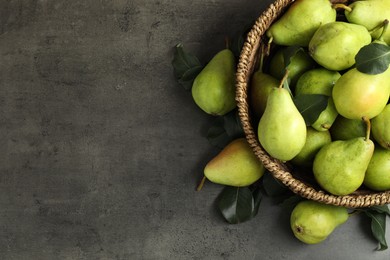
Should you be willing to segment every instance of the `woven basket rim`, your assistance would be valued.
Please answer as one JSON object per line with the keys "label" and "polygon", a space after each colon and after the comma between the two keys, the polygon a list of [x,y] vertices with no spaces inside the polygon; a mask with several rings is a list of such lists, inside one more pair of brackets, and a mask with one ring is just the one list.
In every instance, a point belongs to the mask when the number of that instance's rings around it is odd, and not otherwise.
{"label": "woven basket rim", "polygon": [[236,99],[239,117],[247,140],[257,158],[262,162],[264,166],[272,175],[286,186],[293,192],[301,197],[323,203],[352,208],[359,208],[388,204],[390,203],[390,190],[382,192],[371,191],[367,194],[353,194],[341,196],[334,195],[322,190],[316,189],[294,177],[285,164],[278,160],[269,156],[261,146],[254,131],[251,122],[248,99],[248,86],[254,69],[255,61],[260,45],[263,36],[267,29],[278,17],[283,11],[287,7],[296,0],[276,0],[258,17],[247,36],[240,54],[236,75]]}

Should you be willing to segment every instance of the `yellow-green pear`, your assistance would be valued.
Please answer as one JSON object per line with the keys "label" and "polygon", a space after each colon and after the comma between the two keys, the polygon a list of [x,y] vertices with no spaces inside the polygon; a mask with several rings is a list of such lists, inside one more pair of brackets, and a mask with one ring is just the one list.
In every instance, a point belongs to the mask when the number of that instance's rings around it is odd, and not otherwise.
{"label": "yellow-green pear", "polygon": [[240,187],[251,185],[263,176],[265,169],[261,162],[255,155],[245,138],[239,138],[230,143],[217,155],[210,161],[207,164],[204,169],[204,174],[206,178],[212,182],[219,184],[231,186]]}
{"label": "yellow-green pear", "polygon": [[[366,27],[370,32],[372,29],[372,33],[373,38],[377,38],[381,34],[380,26],[381,23],[386,19],[390,19],[390,1],[386,0],[366,0],[362,1],[353,1],[349,6],[341,5],[337,5],[345,9],[344,13],[347,19],[351,23],[358,24]],[[384,40],[388,44],[390,44],[390,31],[386,31],[383,36]]]}
{"label": "yellow-green pear", "polygon": [[331,97],[332,93],[332,89],[335,83],[341,76],[339,72],[335,71],[331,71],[324,68],[316,68],[306,72],[298,79],[295,90],[295,95],[306,94],[320,94],[330,96],[328,100],[328,104],[324,111],[322,111],[318,118],[311,126],[318,131],[327,131],[332,125],[336,118],[338,114]]}
{"label": "yellow-green pear", "polygon": [[268,74],[264,73],[260,71],[258,71],[253,74],[249,92],[250,98],[250,105],[254,114],[259,119],[264,112],[267,102],[268,96],[272,89],[278,87],[280,82],[275,78]]}
{"label": "yellow-green pear", "polygon": [[288,81],[291,88],[294,88],[295,85],[300,76],[305,72],[314,68],[316,65],[314,61],[307,52],[303,51],[298,51],[291,57],[290,62],[287,67],[284,58],[284,53],[286,50],[286,48],[281,48],[275,52],[270,61],[269,74],[277,79],[282,80],[285,74],[286,70],[288,70]]}
{"label": "yellow-green pear", "polygon": [[280,160],[285,161],[291,160],[293,158],[301,151],[306,141],[306,124],[302,116],[293,102],[290,92],[283,88],[275,88],[270,92],[267,102],[266,108],[263,115],[260,120],[258,126],[258,138],[263,148],[273,157]]}
{"label": "yellow-green pear", "polygon": [[193,82],[192,91],[192,95],[195,102],[204,112],[213,115],[223,115],[231,111],[236,107],[235,96],[235,57],[231,50],[225,49],[216,54],[197,76]]}
{"label": "yellow-green pear", "polygon": [[331,134],[332,138],[333,141],[340,140],[345,140],[352,139],[358,137],[364,137],[366,134],[366,126],[363,120],[355,119],[348,119],[339,115],[334,122],[329,130]]}
{"label": "yellow-green pear", "polygon": [[307,127],[307,132],[306,141],[304,146],[297,156],[295,156],[291,161],[291,163],[296,165],[301,166],[307,167],[312,166],[313,161],[316,154],[323,146],[331,142],[331,136],[329,132],[330,131],[318,131],[311,127]]}
{"label": "yellow-green pear", "polygon": [[317,244],[323,241],[339,226],[347,221],[349,217],[348,212],[346,208],[337,206],[324,204],[314,201],[305,200],[298,203],[293,210],[290,217],[290,226],[296,238],[307,244]]}
{"label": "yellow-green pear", "polygon": [[267,31],[266,34],[269,38],[273,38],[273,42],[280,45],[291,46],[296,45],[303,46],[307,46],[314,33],[320,25],[335,21],[336,19],[336,12],[329,0],[297,0],[292,3],[284,15],[280,19],[273,23]]}
{"label": "yellow-green pear", "polygon": [[372,132],[373,138],[377,141],[379,145],[388,150],[390,150],[390,104],[388,104],[384,108],[379,115],[372,119]]}
{"label": "yellow-green pear", "polygon": [[334,195],[348,195],[355,191],[362,185],[366,171],[374,150],[374,144],[370,139],[363,137],[359,137],[343,141],[343,140],[334,141],[322,147],[316,155],[313,164],[313,170],[314,176],[318,184],[325,190]]}
{"label": "yellow-green pear", "polygon": [[390,190],[390,150],[386,150],[379,146],[376,146],[374,152],[367,169],[364,180],[364,185],[373,190],[380,191]]}
{"label": "yellow-green pear", "polygon": [[384,108],[389,100],[390,90],[390,69],[382,73],[374,75],[368,74],[361,72],[355,68],[349,70],[339,78],[333,88],[332,95],[335,106],[339,114],[348,119],[362,119],[364,116],[370,119],[378,115]]}
{"label": "yellow-green pear", "polygon": [[364,26],[340,21],[329,23],[320,26],[311,39],[309,45],[309,52],[312,57],[317,63],[330,70],[338,71],[347,69],[355,64],[355,56],[363,46],[368,45],[372,39],[370,34]]}

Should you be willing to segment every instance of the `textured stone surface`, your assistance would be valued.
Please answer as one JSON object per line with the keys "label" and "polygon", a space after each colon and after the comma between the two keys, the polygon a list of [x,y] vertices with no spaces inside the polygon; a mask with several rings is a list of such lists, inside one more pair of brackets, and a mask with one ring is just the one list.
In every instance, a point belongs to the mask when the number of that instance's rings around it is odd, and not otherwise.
{"label": "textured stone surface", "polygon": [[172,0],[112,0],[0,0],[0,7],[0,156],[0,259],[237,259],[389,259],[389,251],[374,252],[377,243],[369,237],[369,225],[359,217],[354,217],[321,245],[307,246],[294,239],[288,225],[288,214],[265,198],[256,219],[241,225],[227,225],[215,209],[215,198],[221,190],[220,186],[207,183],[203,190],[197,193],[194,189],[201,176],[203,165],[218,152],[203,137],[212,119],[200,111],[193,102],[189,93],[180,88],[173,78],[171,64],[173,46],[180,41],[204,63],[223,46],[225,36],[234,34],[252,22],[271,1],[205,0],[186,1]]}

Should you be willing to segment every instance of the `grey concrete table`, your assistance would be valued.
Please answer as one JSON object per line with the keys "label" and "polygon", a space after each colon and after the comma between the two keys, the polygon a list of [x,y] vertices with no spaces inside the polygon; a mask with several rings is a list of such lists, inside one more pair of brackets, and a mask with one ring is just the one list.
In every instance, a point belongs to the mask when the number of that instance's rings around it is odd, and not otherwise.
{"label": "grey concrete table", "polygon": [[173,77],[171,63],[173,46],[179,42],[205,62],[223,46],[224,37],[239,31],[258,16],[270,1],[206,0],[185,1],[177,0],[99,0],[0,0],[0,7],[0,148],[0,259],[282,259],[390,259],[390,251],[375,252],[376,243],[370,236],[368,223],[357,217],[351,219],[322,244],[311,246],[305,245],[294,238],[288,226],[288,216],[276,205],[266,199],[262,202],[259,215],[251,221],[240,225],[228,225],[215,208],[215,199],[223,187],[208,183],[200,193],[194,190],[205,164],[218,150],[210,145],[203,134],[212,120],[196,107],[189,93],[180,88]]}

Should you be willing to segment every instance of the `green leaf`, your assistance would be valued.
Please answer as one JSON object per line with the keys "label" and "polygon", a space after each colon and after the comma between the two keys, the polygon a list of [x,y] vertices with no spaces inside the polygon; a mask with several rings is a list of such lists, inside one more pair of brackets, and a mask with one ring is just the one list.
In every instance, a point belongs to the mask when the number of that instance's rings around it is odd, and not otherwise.
{"label": "green leaf", "polygon": [[378,205],[372,206],[368,209],[374,210],[379,213],[384,213],[390,216],[390,210],[387,204],[385,205]]}
{"label": "green leaf", "polygon": [[219,204],[218,202],[219,209],[224,217],[228,222],[232,224],[236,224],[244,222],[250,220],[253,216],[255,208],[255,201],[252,194],[251,190],[247,187],[238,187],[226,186],[220,195]]}
{"label": "green leaf", "polygon": [[271,197],[276,197],[285,194],[288,190],[288,188],[287,187],[283,185],[277,180],[267,171],[263,176],[262,179],[263,187],[266,194]]}
{"label": "green leaf", "polygon": [[355,57],[356,67],[360,72],[368,74],[378,74],[382,73],[388,69],[390,62],[390,47],[386,45],[378,43],[373,42],[373,43],[367,45],[361,48],[357,55]]}
{"label": "green leaf", "polygon": [[306,199],[298,195],[292,195],[286,199],[280,204],[282,208],[283,208],[289,211],[292,211],[295,206],[300,202]]}
{"label": "green leaf", "polygon": [[260,204],[262,199],[262,194],[260,188],[261,187],[255,187],[252,191],[252,196],[254,200],[254,207],[251,216],[251,218],[255,217],[258,213]]}
{"label": "green leaf", "polygon": [[293,96],[292,92],[289,86],[288,80],[284,80],[283,84],[283,88],[286,89],[290,94],[292,98]]}
{"label": "green leaf", "polygon": [[327,106],[329,97],[325,95],[317,94],[303,94],[295,97],[293,100],[297,108],[302,115],[305,121],[308,126],[312,125],[318,118],[321,113]]}
{"label": "green leaf", "polygon": [[374,210],[366,210],[364,211],[367,216],[371,218],[371,230],[374,237],[378,242],[379,244],[377,250],[382,251],[382,250],[386,250],[388,248],[386,240],[386,213],[381,213],[377,212]]}
{"label": "green leaf", "polygon": [[174,76],[183,87],[188,90],[191,88],[193,81],[203,68],[203,67],[197,57],[189,53],[185,52],[182,44],[176,44],[174,52],[174,57],[172,61],[172,64],[174,72]]}
{"label": "green leaf", "polygon": [[284,66],[286,69],[291,62],[291,59],[300,51],[304,51],[304,49],[302,47],[298,46],[290,46],[283,49]]}
{"label": "green leaf", "polygon": [[240,137],[244,137],[244,134],[239,117],[238,118],[237,110],[234,110],[223,116],[216,117],[213,123],[209,129],[207,133],[207,138],[212,145],[221,148],[225,147],[228,143],[235,139]]}

